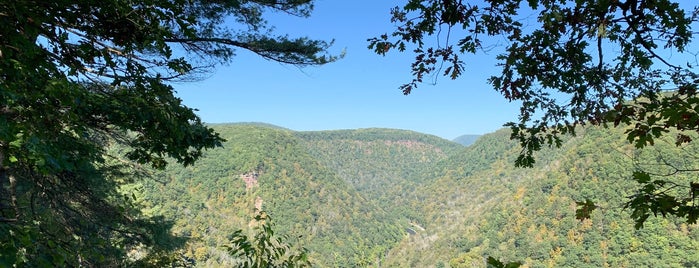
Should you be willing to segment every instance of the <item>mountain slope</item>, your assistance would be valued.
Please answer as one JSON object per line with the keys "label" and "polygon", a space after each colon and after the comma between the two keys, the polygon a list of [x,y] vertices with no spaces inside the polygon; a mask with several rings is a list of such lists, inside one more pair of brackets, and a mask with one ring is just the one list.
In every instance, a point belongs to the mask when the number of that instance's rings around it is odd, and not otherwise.
{"label": "mountain slope", "polygon": [[[580,128],[578,137],[567,138],[560,149],[544,149],[537,156],[537,164],[531,169],[513,168],[513,162],[521,149],[517,143],[509,140],[509,130],[502,130],[482,136],[473,144],[467,147],[429,135],[402,130],[376,129],[301,132],[255,124],[215,125],[215,129],[228,139],[224,148],[210,151],[197,165],[188,168],[172,167],[157,176],[164,184],[155,183],[143,185],[151,214],[162,215],[175,221],[174,232],[190,239],[185,255],[196,259],[201,266],[226,266],[232,262],[219,246],[226,244],[226,236],[238,229],[250,230],[252,216],[257,208],[267,211],[276,222],[275,230],[311,250],[313,262],[320,267],[358,266],[391,267],[485,267],[485,257],[491,256],[504,261],[523,261],[525,267],[699,267],[699,228],[674,219],[651,218],[642,230],[635,230],[628,211],[622,209],[629,195],[636,193],[638,186],[630,177],[634,170],[641,168],[658,173],[669,172],[659,162],[687,169],[699,166],[699,146],[676,147],[672,140],[656,141],[655,147],[640,151],[627,143],[622,129]],[[594,200],[599,207],[590,218],[582,221],[575,219],[576,201]],[[673,178],[686,184],[694,178],[683,175]]]}
{"label": "mountain slope", "polygon": [[[652,218],[642,230],[635,230],[628,211],[622,210],[627,197],[635,192],[638,186],[629,178],[637,163],[646,163],[653,167],[659,153],[639,153],[623,139],[622,130],[592,128],[580,131],[580,137],[568,139],[560,150],[545,149],[537,157],[538,163],[533,169],[517,169],[513,167],[513,157],[517,155],[519,147],[507,139],[506,131],[484,136],[469,148],[480,149],[484,159],[496,159],[492,164],[475,169],[463,161],[474,156],[472,151],[448,161],[454,163],[463,162],[462,166],[445,165],[446,171],[435,183],[417,190],[424,193],[422,199],[425,205],[419,209],[425,216],[424,230],[404,239],[390,254],[386,263],[390,266],[434,267],[442,265],[452,267],[485,267],[485,257],[490,256],[507,261],[524,261],[524,267],[693,267],[699,265],[699,231],[696,226],[683,224],[681,220]],[[591,219],[580,221],[575,218],[576,201],[583,201],[587,199],[595,200],[600,208],[593,212]],[[683,151],[689,155],[696,155],[696,149],[688,148],[680,150],[671,143],[663,143],[652,149],[671,156]]]}
{"label": "mountain slope", "polygon": [[475,135],[465,134],[467,135],[462,135],[453,139],[454,142],[461,144],[465,146],[469,146],[475,142],[478,138],[482,136],[483,135]]}
{"label": "mountain slope", "polygon": [[320,131],[314,132],[297,132],[295,135],[302,139],[309,153],[324,165],[332,169],[343,179],[367,199],[373,200],[379,205],[395,215],[407,218],[418,217],[405,201],[411,199],[418,185],[433,180],[423,172],[430,169],[437,163],[462,150],[463,146],[434,136],[411,131],[391,129],[358,129],[354,130]]}
{"label": "mountain slope", "polygon": [[164,184],[145,185],[151,204],[157,205],[155,213],[162,213],[176,220],[174,232],[191,238],[187,254],[201,264],[212,266],[230,265],[229,259],[220,247],[226,243],[226,237],[237,229],[248,229],[256,208],[266,211],[276,223],[275,229],[279,234],[300,237],[299,243],[309,249],[314,263],[323,266],[334,266],[339,263],[355,266],[369,263],[389,249],[402,234],[393,217],[361,196],[329,169],[321,165],[299,145],[299,140],[286,130],[255,125],[218,125],[213,127],[227,140],[223,148],[209,151],[197,165],[188,168],[172,167],[159,175]]}

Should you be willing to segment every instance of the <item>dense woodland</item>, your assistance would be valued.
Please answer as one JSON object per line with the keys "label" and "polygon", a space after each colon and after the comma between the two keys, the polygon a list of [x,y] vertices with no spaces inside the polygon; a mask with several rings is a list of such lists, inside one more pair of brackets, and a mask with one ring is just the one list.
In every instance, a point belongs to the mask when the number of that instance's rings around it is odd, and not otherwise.
{"label": "dense woodland", "polygon": [[[681,219],[652,217],[638,230],[625,206],[639,185],[629,178],[637,167],[653,173],[668,168],[668,163],[687,168],[698,163],[694,146],[676,147],[673,142],[657,143],[655,147],[639,150],[628,144],[615,129],[585,128],[578,137],[568,138],[560,149],[546,149],[538,155],[539,162],[533,169],[513,168],[513,161],[521,148],[509,138],[509,131],[503,130],[483,136],[469,147],[433,136],[404,130],[376,129],[300,132],[262,124],[225,124],[212,126],[226,141],[223,148],[208,151],[198,165],[185,168],[174,166],[153,175],[158,179],[132,188],[149,215],[161,215],[174,222],[172,233],[188,240],[179,252],[197,266],[212,267],[236,263],[223,249],[232,233],[239,229],[249,234],[255,232],[254,218],[257,209],[265,210],[274,220],[274,229],[296,247],[308,248],[311,264],[321,267],[484,267],[489,256],[505,261],[521,261],[524,267],[693,267],[699,265],[699,230]],[[576,219],[576,202],[595,200],[597,207],[587,219]]]}
{"label": "dense woodland", "polygon": [[[486,79],[505,100],[520,103],[520,113],[504,130],[483,136],[469,146],[414,132],[382,129],[300,132],[262,124],[208,125],[175,95],[174,82],[198,80],[221,64],[233,63],[238,50],[248,51],[264,59],[300,67],[330,64],[345,56],[329,52],[332,42],[274,32],[265,17],[272,12],[307,18],[313,9],[313,0],[179,1],[80,1],[0,0],[0,267],[71,267],[256,266],[311,264],[322,267],[477,267],[486,265],[540,267],[699,267],[697,224],[699,217],[698,149],[695,142],[699,132],[699,80],[694,39],[699,18],[699,7],[689,1],[651,0],[601,1],[477,1],[408,0],[390,11],[394,31],[368,38],[368,48],[381,56],[392,52],[413,54],[412,79],[398,88],[408,95],[428,78],[443,75],[455,80],[465,73],[470,54],[491,54],[501,71]],[[503,51],[490,50],[503,43]]]}

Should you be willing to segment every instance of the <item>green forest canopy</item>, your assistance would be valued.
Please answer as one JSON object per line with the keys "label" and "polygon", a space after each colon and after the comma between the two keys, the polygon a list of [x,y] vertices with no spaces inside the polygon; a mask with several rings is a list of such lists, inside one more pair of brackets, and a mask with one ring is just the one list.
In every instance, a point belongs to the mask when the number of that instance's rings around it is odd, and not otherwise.
{"label": "green forest canopy", "polygon": [[[270,60],[302,66],[321,65],[338,59],[326,53],[329,42],[272,34],[263,16],[266,11],[274,10],[301,17],[308,16],[312,8],[311,0],[263,1],[142,1],[136,4],[125,1],[5,1],[0,1],[0,139],[0,250],[3,265],[53,266],[68,263],[79,265],[122,265],[126,248],[145,244],[158,257],[166,258],[169,249],[158,245],[178,245],[184,242],[155,231],[172,224],[144,214],[119,187],[142,178],[146,166],[163,169],[169,160],[189,166],[202,156],[203,150],[220,146],[224,139],[202,123],[197,115],[174,96],[170,82],[197,78],[198,74],[232,59],[235,49],[244,49]],[[528,8],[517,1],[494,1],[481,7],[460,1],[410,0],[404,7],[393,9],[393,19],[400,24],[396,31],[370,40],[370,47],[380,54],[415,46],[414,80],[402,87],[407,94],[428,74],[439,71],[455,79],[464,70],[460,54],[477,52],[484,47],[482,36],[504,36],[511,42],[499,57],[503,72],[488,80],[507,100],[523,102],[519,122],[509,124],[512,136],[525,148],[515,162],[523,166],[534,166],[533,154],[545,145],[563,145],[561,134],[575,134],[578,124],[628,126],[627,139],[638,147],[652,145],[664,135],[673,135],[678,146],[692,141],[699,126],[699,115],[694,111],[697,101],[697,76],[693,62],[675,62],[663,56],[668,53],[691,53],[699,9],[667,1],[528,1]],[[699,188],[695,183],[656,179],[644,170],[637,170],[629,177],[642,184],[644,191],[633,196],[629,206],[639,227],[653,214],[682,216],[691,224],[699,217],[694,201]],[[464,34],[458,41],[438,48],[422,41],[425,37],[439,35],[441,27]],[[525,32],[517,14],[523,8],[535,11],[540,28]],[[445,70],[438,68],[443,61],[449,63]],[[235,21],[235,26],[226,26],[223,21]]]}
{"label": "green forest canopy", "polygon": [[[623,209],[628,197],[640,193],[637,182],[628,179],[637,167],[649,172],[663,172],[665,162],[684,168],[697,165],[695,143],[677,148],[670,137],[665,137],[653,147],[638,150],[624,139],[622,129],[580,128],[578,137],[566,137],[561,148],[544,150],[537,155],[537,164],[531,169],[512,169],[512,163],[521,149],[517,143],[509,140],[510,131],[505,129],[483,136],[468,148],[430,135],[401,130],[370,129],[300,132],[260,125],[222,125],[213,126],[226,140],[224,147],[207,151],[197,165],[186,167],[172,166],[157,175],[157,180],[168,182],[142,184],[144,205],[174,221],[173,232],[191,237],[180,253],[205,266],[229,266],[230,257],[220,254],[227,235],[237,229],[254,233],[249,227],[258,205],[275,217],[275,232],[308,249],[309,260],[318,267],[358,266],[417,267],[484,267],[488,257],[506,261],[519,261],[530,267],[658,267],[691,266],[699,264],[699,228],[675,216],[648,218],[642,229],[635,229],[631,210]],[[596,200],[597,209],[585,220],[576,219],[576,203],[587,199]],[[682,183],[692,181],[691,174],[683,174],[674,179]]]}

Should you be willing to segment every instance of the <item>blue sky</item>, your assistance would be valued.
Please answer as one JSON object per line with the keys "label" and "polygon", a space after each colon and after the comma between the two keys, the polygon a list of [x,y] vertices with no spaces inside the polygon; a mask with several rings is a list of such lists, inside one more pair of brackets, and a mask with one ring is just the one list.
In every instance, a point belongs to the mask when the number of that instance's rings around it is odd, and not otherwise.
{"label": "blue sky", "polygon": [[196,108],[203,121],[211,123],[240,122],[264,122],[299,131],[366,128],[373,127],[407,129],[451,139],[463,134],[482,134],[496,131],[505,123],[517,119],[518,106],[508,102],[486,83],[487,77],[498,73],[494,60],[495,54],[468,57],[465,74],[455,81],[439,76],[436,85],[422,84],[408,96],[404,96],[398,87],[411,79],[410,64],[414,56],[410,54],[392,53],[385,57],[377,55],[367,49],[367,39],[391,31],[394,26],[390,21],[389,9],[401,1],[358,1],[317,0],[311,18],[296,18],[274,13],[269,18],[277,33],[287,33],[291,36],[307,36],[315,39],[336,40],[330,52],[338,54],[345,49],[346,57],[338,62],[318,67],[299,68],[268,61],[241,50],[231,64],[217,68],[209,77],[201,81],[175,84],[178,94],[187,106]]}

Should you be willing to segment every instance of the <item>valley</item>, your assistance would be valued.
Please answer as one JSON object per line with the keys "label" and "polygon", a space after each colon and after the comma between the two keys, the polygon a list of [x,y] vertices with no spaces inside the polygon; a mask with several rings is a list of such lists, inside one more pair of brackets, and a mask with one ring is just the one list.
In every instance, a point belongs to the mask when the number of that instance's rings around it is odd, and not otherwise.
{"label": "valley", "polygon": [[[405,130],[385,129],[362,129],[302,132],[264,124],[218,124],[212,126],[226,141],[221,148],[208,151],[197,164],[186,168],[174,165],[153,175],[158,179],[141,182],[137,187],[147,215],[161,215],[173,221],[172,234],[189,239],[181,253],[203,267],[225,266],[233,261],[222,248],[231,233],[239,229],[250,233],[254,226],[252,220],[257,210],[263,210],[272,217],[275,231],[296,246],[308,248],[311,263],[319,267],[486,267],[486,258],[490,256],[503,261],[520,261],[526,267],[699,267],[699,229],[677,218],[650,217],[641,229],[635,229],[630,210],[624,208],[629,196],[637,193],[639,184],[630,178],[637,168],[657,169],[661,154],[664,162],[688,167],[699,162],[686,160],[697,153],[695,146],[676,147],[672,141],[658,142],[652,150],[638,151],[623,138],[622,129],[585,128],[575,137],[567,137],[560,149],[544,149],[536,155],[537,162],[533,168],[514,168],[514,160],[522,148],[509,138],[509,130],[502,130],[482,136],[469,146],[430,135]],[[593,199],[598,207],[587,219],[576,219],[576,202]],[[691,174],[681,174],[672,178],[678,181],[692,181]]]}

